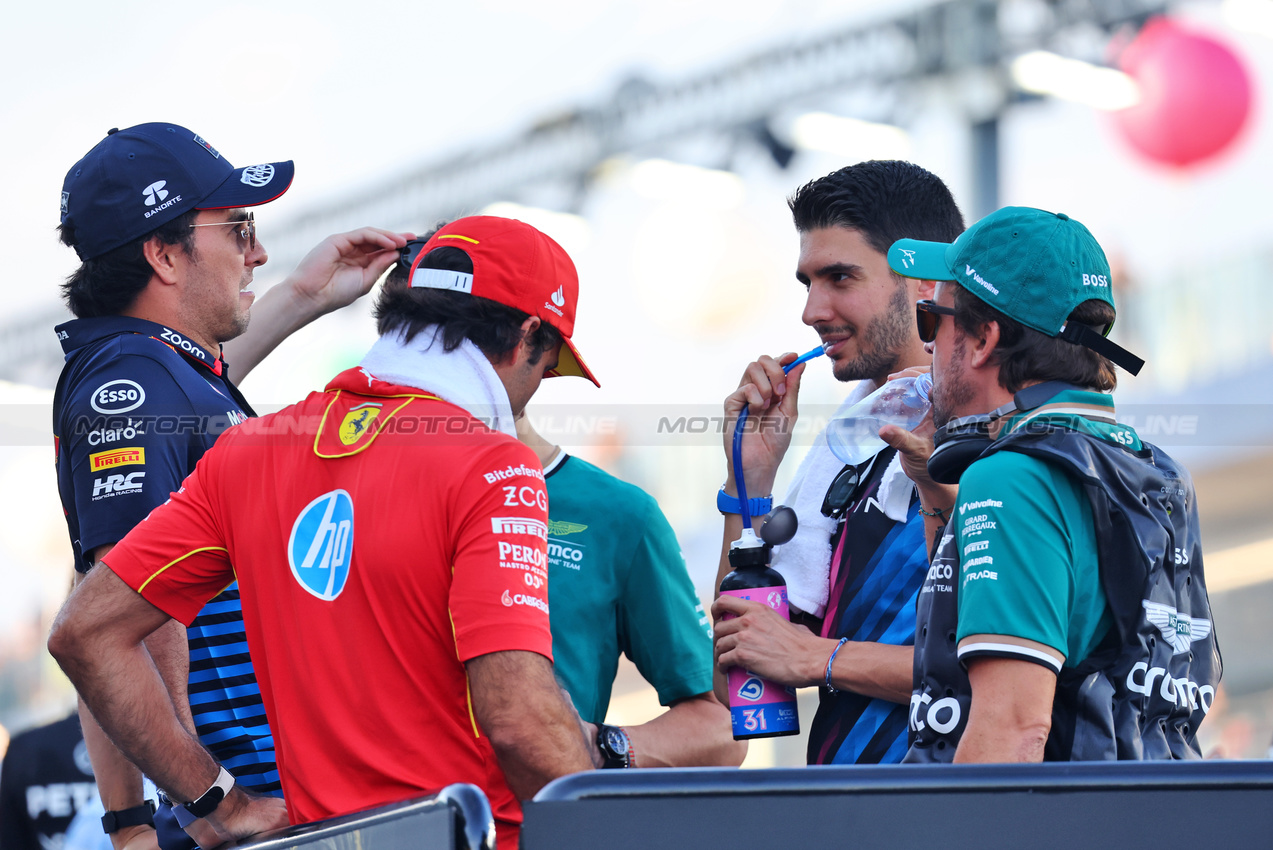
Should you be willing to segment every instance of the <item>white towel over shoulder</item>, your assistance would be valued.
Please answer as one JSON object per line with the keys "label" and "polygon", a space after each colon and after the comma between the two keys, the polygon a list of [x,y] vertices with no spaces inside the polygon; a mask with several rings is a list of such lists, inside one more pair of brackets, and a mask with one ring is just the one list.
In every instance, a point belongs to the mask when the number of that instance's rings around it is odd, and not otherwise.
{"label": "white towel over shoulder", "polygon": [[[821,508],[830,484],[845,465],[831,452],[824,430],[818,434],[800,466],[783,502],[795,510],[799,521],[798,531],[790,542],[774,549],[772,565],[786,580],[790,605],[818,617],[824,616],[829,596],[829,579],[832,554],[831,538],[837,528],[837,521],[822,515]],[[878,499],[886,515],[895,521],[905,522],[914,485],[904,474],[899,457],[894,457],[882,478]],[[869,381],[859,381],[836,412],[838,418],[874,390]]]}
{"label": "white towel over shoulder", "polygon": [[445,352],[436,326],[429,326],[416,335],[410,343],[405,342],[402,333],[389,334],[378,339],[361,362],[361,368],[376,378],[391,383],[426,390],[464,409],[492,429],[516,437],[514,420],[506,388],[486,357],[476,345],[466,339],[453,351]]}

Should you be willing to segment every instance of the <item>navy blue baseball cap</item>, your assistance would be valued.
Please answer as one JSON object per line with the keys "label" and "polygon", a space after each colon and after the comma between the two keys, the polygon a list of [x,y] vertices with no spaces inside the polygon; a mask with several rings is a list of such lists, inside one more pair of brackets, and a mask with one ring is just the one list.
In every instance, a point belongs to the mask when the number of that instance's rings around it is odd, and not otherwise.
{"label": "navy blue baseball cap", "polygon": [[74,228],[75,249],[81,260],[94,258],[141,237],[190,210],[227,209],[260,205],[278,198],[290,187],[294,174],[293,161],[252,165],[237,169],[203,138],[182,126],[165,123],[147,123],[121,130],[113,130],[66,173],[61,195],[61,222]]}

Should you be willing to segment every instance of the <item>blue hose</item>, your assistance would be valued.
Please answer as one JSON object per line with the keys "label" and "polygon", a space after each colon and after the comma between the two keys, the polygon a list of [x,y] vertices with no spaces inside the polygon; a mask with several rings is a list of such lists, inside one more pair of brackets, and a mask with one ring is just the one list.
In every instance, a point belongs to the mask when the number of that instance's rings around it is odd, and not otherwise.
{"label": "blue hose", "polygon": [[[752,519],[750,513],[743,469],[741,444],[745,423],[749,414],[749,404],[745,403],[739,413],[732,442],[732,457],[743,525],[745,529],[752,529]],[[820,346],[802,355],[782,368],[785,375],[798,365],[825,354],[824,348]]]}

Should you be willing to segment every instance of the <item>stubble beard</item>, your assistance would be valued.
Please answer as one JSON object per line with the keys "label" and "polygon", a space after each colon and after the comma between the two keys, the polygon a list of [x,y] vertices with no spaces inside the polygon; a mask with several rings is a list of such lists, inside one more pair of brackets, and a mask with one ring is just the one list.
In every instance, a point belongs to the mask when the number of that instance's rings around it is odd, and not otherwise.
{"label": "stubble beard", "polygon": [[[908,287],[905,283],[899,282],[883,314],[873,317],[858,336],[858,355],[850,361],[833,365],[833,376],[841,382],[845,382],[865,379],[882,382],[887,375],[896,370],[903,350],[908,346],[914,322]],[[843,327],[834,329],[819,328],[820,333],[838,333],[852,328]]]}
{"label": "stubble beard", "polygon": [[943,371],[939,380],[935,381],[931,393],[932,410],[934,426],[940,429],[956,416],[955,411],[967,405],[973,399],[973,390],[961,367],[954,367],[954,363],[962,363],[966,350],[965,340],[960,334],[954,334],[955,338],[952,347],[951,367]]}

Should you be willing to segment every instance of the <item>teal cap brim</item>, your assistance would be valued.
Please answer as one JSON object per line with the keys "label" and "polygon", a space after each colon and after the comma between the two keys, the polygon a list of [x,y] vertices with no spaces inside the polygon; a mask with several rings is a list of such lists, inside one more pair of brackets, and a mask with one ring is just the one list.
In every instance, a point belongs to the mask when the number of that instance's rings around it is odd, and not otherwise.
{"label": "teal cap brim", "polygon": [[889,248],[887,259],[890,268],[896,273],[905,277],[923,280],[954,280],[955,276],[948,266],[946,260],[946,251],[950,247],[949,243],[934,242],[911,239],[900,239]]}

